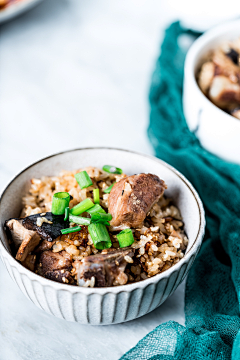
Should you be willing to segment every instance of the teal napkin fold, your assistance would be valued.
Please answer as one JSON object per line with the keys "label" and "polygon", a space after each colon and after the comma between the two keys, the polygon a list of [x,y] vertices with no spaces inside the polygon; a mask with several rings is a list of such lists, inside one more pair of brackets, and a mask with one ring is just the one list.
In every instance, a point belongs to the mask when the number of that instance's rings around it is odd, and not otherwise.
{"label": "teal napkin fold", "polygon": [[183,114],[182,103],[183,71],[184,59],[187,51],[181,47],[184,37],[200,35],[182,28],[178,22],[172,24],[166,31],[156,69],[153,75],[150,96],[151,113],[148,134],[157,156],[175,167],[187,177],[197,190],[203,202],[206,214],[206,233],[200,252],[191,269],[187,280],[185,298],[185,307],[186,323],[185,327],[173,321],[160,325],[143,339],[132,349],[122,357],[122,360],[133,359],[161,360],[176,359],[210,360],[240,359],[240,319],[239,315],[240,289],[240,166],[222,160],[203,149],[195,135],[189,131]]}

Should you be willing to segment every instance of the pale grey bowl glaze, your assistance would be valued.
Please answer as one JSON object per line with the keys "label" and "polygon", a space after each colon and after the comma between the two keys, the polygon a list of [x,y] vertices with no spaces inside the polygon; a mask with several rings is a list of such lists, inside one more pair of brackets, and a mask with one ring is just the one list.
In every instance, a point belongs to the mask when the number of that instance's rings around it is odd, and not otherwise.
{"label": "pale grey bowl glaze", "polygon": [[[187,274],[200,248],[204,232],[205,224],[204,211],[200,198],[188,180],[175,169],[159,159],[129,151],[111,148],[88,148],[69,151],[54,155],[37,162],[26,169],[14,178],[2,194],[0,205],[0,220],[1,224],[0,235],[0,251],[2,259],[7,268],[10,275],[25,295],[40,308],[57,317],[70,321],[74,321],[84,324],[102,325],[119,323],[131,320],[144,315],[153,310],[160,305],[171,295]],[[166,194],[174,199],[175,204],[180,208],[189,242],[185,256],[180,262],[161,274],[140,282],[116,287],[100,288],[85,288],[58,283],[44,278],[28,270],[15,260],[10,251],[7,238],[3,226],[6,219],[19,216],[22,205],[21,198],[28,191],[31,177],[36,177],[57,175],[62,169],[71,170],[88,166],[101,167],[105,164],[116,165],[124,170],[126,174],[153,173],[164,179],[168,187]]]}

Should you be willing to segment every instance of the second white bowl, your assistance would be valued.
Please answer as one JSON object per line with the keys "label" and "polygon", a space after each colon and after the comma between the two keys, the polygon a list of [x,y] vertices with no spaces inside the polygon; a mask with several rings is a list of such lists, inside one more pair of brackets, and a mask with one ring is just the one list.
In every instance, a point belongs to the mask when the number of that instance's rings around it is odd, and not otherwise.
{"label": "second white bowl", "polygon": [[184,83],[183,104],[184,114],[190,130],[195,133],[204,148],[227,161],[234,162],[240,164],[240,121],[222,110],[216,106],[203,94],[198,85],[196,80],[196,76],[199,69],[209,52],[219,46],[223,43],[230,40],[234,40],[240,36],[240,20],[235,20],[216,27],[206,32],[195,41],[191,47],[186,57],[184,71]]}

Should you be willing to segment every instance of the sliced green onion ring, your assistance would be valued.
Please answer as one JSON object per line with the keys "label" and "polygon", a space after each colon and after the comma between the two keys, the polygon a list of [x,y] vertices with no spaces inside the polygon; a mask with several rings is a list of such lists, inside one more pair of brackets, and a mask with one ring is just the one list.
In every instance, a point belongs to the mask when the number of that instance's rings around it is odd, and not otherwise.
{"label": "sliced green onion ring", "polygon": [[67,221],[69,217],[69,209],[70,211],[69,207],[66,207],[65,210],[65,214],[64,221]]}
{"label": "sliced green onion ring", "polygon": [[70,211],[71,214],[77,216],[81,214],[94,206],[93,202],[88,198],[84,200],[72,208]]}
{"label": "sliced green onion ring", "polygon": [[108,213],[109,214],[99,213],[94,213],[93,215],[92,213],[91,219],[91,223],[101,223],[109,225],[108,222],[112,220],[112,215]]}
{"label": "sliced green onion ring", "polygon": [[65,208],[69,206],[70,198],[70,196],[68,192],[58,192],[53,195],[51,212],[55,215],[63,215],[65,212]]}
{"label": "sliced green onion ring", "polygon": [[106,213],[104,209],[98,204],[95,204],[93,207],[86,211],[88,212],[88,213],[92,215],[92,214],[97,213]]}
{"label": "sliced green onion ring", "polygon": [[131,229],[123,229],[117,236],[117,238],[119,242],[119,244],[121,248],[129,246],[133,244],[134,240],[134,238]]}
{"label": "sliced green onion ring", "polygon": [[98,188],[93,190],[94,203],[96,204],[100,204],[100,200],[99,189]]}
{"label": "sliced green onion ring", "polygon": [[102,169],[106,172],[114,174],[121,174],[123,173],[122,169],[116,167],[111,165],[104,165]]}
{"label": "sliced green onion ring", "polygon": [[96,249],[101,250],[109,248],[113,245],[112,244],[109,234],[105,225],[103,224],[97,223],[99,224],[93,223],[87,227],[90,234],[91,238]]}
{"label": "sliced green onion ring", "polygon": [[80,187],[82,189],[86,188],[92,185],[93,185],[92,181],[87,172],[85,171],[81,171],[83,172],[76,173],[74,176]]}
{"label": "sliced green onion ring", "polygon": [[79,226],[75,226],[75,227],[63,229],[61,231],[62,234],[65,235],[63,234],[73,233],[81,230],[81,227]]}
{"label": "sliced green onion ring", "polygon": [[102,191],[105,193],[110,193],[112,189],[115,184],[114,182],[112,185],[104,190]]}
{"label": "sliced green onion ring", "polygon": [[89,218],[82,217],[78,216],[75,216],[70,213],[69,216],[69,221],[76,224],[83,225],[90,225],[91,221]]}

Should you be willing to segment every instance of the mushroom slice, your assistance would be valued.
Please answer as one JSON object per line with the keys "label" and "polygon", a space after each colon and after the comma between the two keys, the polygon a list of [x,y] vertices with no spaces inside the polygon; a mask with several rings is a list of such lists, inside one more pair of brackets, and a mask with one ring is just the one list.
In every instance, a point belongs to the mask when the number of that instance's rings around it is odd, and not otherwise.
{"label": "mushroom slice", "polygon": [[58,237],[62,235],[61,232],[62,229],[69,227],[69,221],[64,221],[64,215],[55,215],[50,212],[46,212],[43,217],[42,214],[36,214],[28,216],[23,219],[23,225],[26,229],[35,231],[44,239],[50,242],[54,240]]}
{"label": "mushroom slice", "polygon": [[35,268],[36,256],[35,254],[29,254],[23,262],[22,260],[22,265],[28,269],[32,271],[34,271]]}
{"label": "mushroom slice", "polygon": [[6,225],[9,229],[11,233],[12,239],[16,247],[20,246],[19,247],[17,252],[16,259],[22,262],[26,259],[28,254],[35,249],[35,248],[39,243],[41,239],[41,237],[35,231],[27,230],[22,224],[22,220],[12,219],[8,221],[7,221]]}

